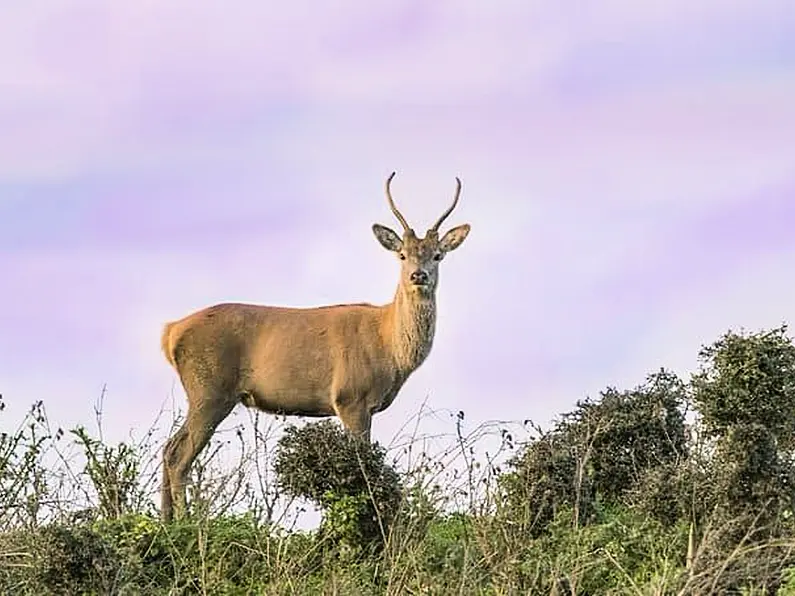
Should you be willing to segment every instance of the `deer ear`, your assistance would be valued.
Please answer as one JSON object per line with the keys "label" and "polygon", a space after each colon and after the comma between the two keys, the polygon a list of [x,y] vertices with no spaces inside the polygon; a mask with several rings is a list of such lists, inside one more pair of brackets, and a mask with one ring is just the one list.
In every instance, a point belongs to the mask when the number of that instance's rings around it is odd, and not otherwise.
{"label": "deer ear", "polygon": [[459,247],[463,242],[467,236],[470,230],[470,224],[463,224],[450,230],[444,235],[439,244],[439,249],[444,252],[449,252]]}
{"label": "deer ear", "polygon": [[403,243],[399,236],[390,228],[377,224],[373,224],[372,228],[375,236],[381,245],[388,250],[395,252],[399,252],[402,248]]}

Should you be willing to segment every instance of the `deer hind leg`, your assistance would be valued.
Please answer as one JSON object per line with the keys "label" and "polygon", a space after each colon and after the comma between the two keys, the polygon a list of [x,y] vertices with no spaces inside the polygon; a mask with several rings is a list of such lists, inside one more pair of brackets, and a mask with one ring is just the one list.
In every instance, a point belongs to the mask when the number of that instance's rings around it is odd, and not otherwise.
{"label": "deer hind leg", "polygon": [[166,521],[171,521],[175,513],[179,516],[184,515],[186,508],[186,485],[191,466],[197,456],[205,447],[220,423],[227,417],[237,403],[234,399],[219,396],[214,399],[197,400],[190,403],[186,420],[179,430],[168,441],[164,449],[163,476],[161,514]]}
{"label": "deer hind leg", "polygon": [[171,522],[174,516],[172,491],[171,486],[169,468],[167,462],[168,458],[166,454],[170,451],[172,443],[176,439],[176,435],[168,440],[164,449],[162,469],[161,494],[161,516],[165,522]]}

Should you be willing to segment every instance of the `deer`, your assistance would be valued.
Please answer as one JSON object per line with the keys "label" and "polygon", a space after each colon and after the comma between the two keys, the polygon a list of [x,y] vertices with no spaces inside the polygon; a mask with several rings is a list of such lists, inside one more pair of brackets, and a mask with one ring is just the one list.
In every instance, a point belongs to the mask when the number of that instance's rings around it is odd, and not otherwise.
{"label": "deer", "polygon": [[168,439],[163,450],[161,515],[167,522],[186,513],[186,486],[191,466],[219,425],[238,404],[276,415],[311,417],[338,417],[347,432],[364,441],[370,441],[372,417],[389,407],[410,375],[427,359],[433,344],[437,316],[436,295],[439,265],[446,255],[460,246],[470,231],[469,223],[454,227],[439,238],[439,229],[458,204],[462,183],[457,176],[453,202],[421,239],[395,205],[390,188],[395,171],[386,180],[386,199],[391,210],[403,229],[402,237],[385,225],[372,224],[372,231],[382,247],[398,256],[401,275],[392,301],[387,304],[353,303],[301,308],[233,303],[223,303],[201,309],[179,320],[165,323],[160,343],[167,362],[176,370],[187,398],[188,409],[181,427]]}

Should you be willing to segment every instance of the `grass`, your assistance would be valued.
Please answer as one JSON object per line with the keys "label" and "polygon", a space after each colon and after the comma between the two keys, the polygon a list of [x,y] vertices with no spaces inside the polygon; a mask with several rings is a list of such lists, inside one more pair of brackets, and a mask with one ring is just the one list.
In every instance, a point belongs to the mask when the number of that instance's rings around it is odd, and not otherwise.
{"label": "grass", "polygon": [[597,504],[592,520],[583,525],[572,508],[562,503],[543,532],[529,532],[528,512],[507,506],[500,480],[509,457],[519,451],[534,430],[525,424],[495,423],[467,430],[463,413],[451,415],[448,435],[424,436],[418,430],[425,411],[412,420],[385,453],[398,474],[401,497],[388,523],[379,523],[377,540],[363,540],[361,516],[373,491],[358,494],[326,493],[322,524],[307,525],[307,515],[317,517],[316,507],[292,493],[273,471],[285,422],[252,413],[251,422],[221,434],[200,457],[192,473],[190,517],[166,526],[159,519],[156,505],[159,486],[159,451],[169,428],[159,436],[156,423],[140,440],[111,444],[103,439],[100,407],[94,432],[81,427],[64,432],[49,420],[44,405],[37,402],[17,428],[0,436],[0,594],[386,594],[636,594],[795,594],[795,572],[791,571],[795,538],[754,539],[752,524],[742,521],[744,533],[727,547],[726,536],[737,534],[731,523],[694,529],[685,521],[664,525],[630,506]]}

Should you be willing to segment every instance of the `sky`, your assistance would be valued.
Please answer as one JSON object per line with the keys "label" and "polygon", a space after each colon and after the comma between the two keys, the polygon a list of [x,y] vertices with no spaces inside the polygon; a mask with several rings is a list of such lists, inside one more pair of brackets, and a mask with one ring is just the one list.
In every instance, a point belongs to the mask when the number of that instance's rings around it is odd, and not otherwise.
{"label": "sky", "polygon": [[542,424],[609,386],[629,389],[663,366],[686,377],[696,370],[698,349],[730,329],[760,330],[795,320],[795,10],[790,0],[629,1],[493,0],[287,2],[31,0],[0,5],[0,390],[8,407],[0,419],[3,427],[41,398],[58,425],[89,424],[103,385],[105,435],[119,440],[150,425],[161,409],[184,408],[183,392],[159,349],[162,324],[222,300],[296,306],[391,300],[398,277],[398,261],[379,246],[369,227],[376,222],[398,228],[382,193],[385,178],[397,170],[392,191],[400,208],[418,232],[427,229],[452,200],[457,175],[464,182],[460,204],[445,225],[472,224],[468,240],[441,264],[436,340],[431,355],[373,426],[374,438],[386,442],[421,407],[466,414],[468,423],[529,418]]}

